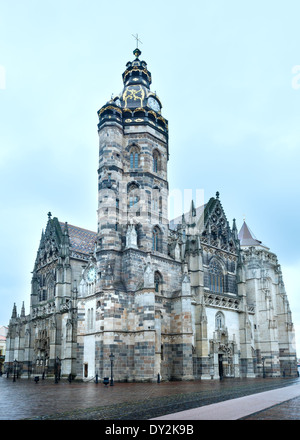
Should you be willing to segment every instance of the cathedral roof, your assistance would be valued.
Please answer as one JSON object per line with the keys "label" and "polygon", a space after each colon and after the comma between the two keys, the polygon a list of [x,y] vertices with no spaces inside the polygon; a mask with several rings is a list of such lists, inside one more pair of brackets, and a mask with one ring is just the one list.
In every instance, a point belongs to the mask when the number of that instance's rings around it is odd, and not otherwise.
{"label": "cathedral roof", "polygon": [[245,221],[244,222],[238,235],[238,237],[240,241],[240,245],[243,246],[264,246],[261,241],[257,240],[255,236],[252,232],[248,226]]}
{"label": "cathedral roof", "polygon": [[[68,224],[68,229],[71,247],[72,250],[82,253],[87,254],[93,252],[97,235],[97,233],[92,231]],[[65,223],[59,222],[62,229],[63,230],[65,226]]]}

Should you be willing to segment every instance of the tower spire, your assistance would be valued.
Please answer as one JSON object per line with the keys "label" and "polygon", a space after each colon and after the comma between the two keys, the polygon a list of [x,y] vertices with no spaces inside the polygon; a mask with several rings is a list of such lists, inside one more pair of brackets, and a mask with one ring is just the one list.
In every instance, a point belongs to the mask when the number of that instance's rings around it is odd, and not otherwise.
{"label": "tower spire", "polygon": [[24,301],[22,302],[21,315],[19,316],[24,317],[25,317],[25,308]]}
{"label": "tower spire", "polygon": [[196,210],[194,202],[194,201],[192,198],[190,212],[191,213],[191,217],[195,217],[196,215]]}
{"label": "tower spire", "polygon": [[11,318],[17,318],[17,310],[15,302],[14,304]]}
{"label": "tower spire", "polygon": [[238,238],[238,234],[236,224],[236,220],[235,218],[233,219],[233,223],[232,232],[235,240],[239,239]]}
{"label": "tower spire", "polygon": [[262,245],[262,242],[258,240],[257,239],[249,228],[245,221],[244,222],[238,235],[238,237],[240,241],[241,246],[253,246]]}

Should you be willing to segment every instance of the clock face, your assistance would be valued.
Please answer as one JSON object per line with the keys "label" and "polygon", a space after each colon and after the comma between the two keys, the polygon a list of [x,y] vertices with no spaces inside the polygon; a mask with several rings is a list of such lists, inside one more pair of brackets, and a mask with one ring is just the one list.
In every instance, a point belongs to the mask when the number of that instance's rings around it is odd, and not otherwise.
{"label": "clock face", "polygon": [[94,282],[96,278],[96,271],[94,267],[93,267],[89,269],[87,276],[87,280],[90,282]]}
{"label": "clock face", "polygon": [[155,98],[151,97],[148,98],[148,103],[149,107],[153,109],[153,110],[157,112],[160,111],[160,106],[158,102]]}

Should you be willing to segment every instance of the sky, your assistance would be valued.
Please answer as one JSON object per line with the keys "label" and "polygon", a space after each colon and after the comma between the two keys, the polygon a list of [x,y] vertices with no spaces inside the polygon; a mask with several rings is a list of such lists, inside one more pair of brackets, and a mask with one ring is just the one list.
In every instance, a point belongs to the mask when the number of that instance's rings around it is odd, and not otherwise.
{"label": "sky", "polygon": [[244,218],[256,237],[276,253],[281,266],[295,326],[297,345],[300,354],[300,305],[298,299],[298,278],[300,270],[300,248],[298,228],[300,212],[300,123],[300,38],[299,29],[300,3],[296,0],[277,1],[171,0],[131,3],[118,0],[111,2],[100,0],[17,0],[10,2],[0,1],[0,325],[7,325],[15,302],[19,314],[23,300],[29,314],[31,276],[42,230],[46,225],[49,211],[61,221],[93,230],[97,227],[97,176],[98,154],[97,111],[113,96],[123,91],[122,74],[128,61],[132,61],[136,43],[132,35],[138,34],[142,42],[139,47],[152,75],[151,91],[156,91],[163,105],[162,114],[169,122],[169,161],[168,168],[170,192],[176,190],[195,195],[198,189],[203,191],[205,202],[219,190],[220,199],[230,224],[235,217],[239,229]]}

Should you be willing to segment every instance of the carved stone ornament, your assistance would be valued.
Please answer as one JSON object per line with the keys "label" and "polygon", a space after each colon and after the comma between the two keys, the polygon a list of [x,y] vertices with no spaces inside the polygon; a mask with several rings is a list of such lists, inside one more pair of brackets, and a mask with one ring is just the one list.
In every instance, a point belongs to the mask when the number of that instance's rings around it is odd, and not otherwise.
{"label": "carved stone ornament", "polygon": [[154,288],[154,270],[153,270],[150,257],[148,256],[146,260],[146,267],[144,273],[144,288]]}
{"label": "carved stone ornament", "polygon": [[137,243],[137,235],[135,227],[133,224],[129,224],[127,229],[126,238],[126,248],[133,248],[137,249],[138,248]]}

